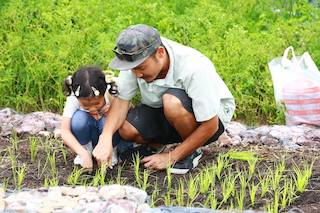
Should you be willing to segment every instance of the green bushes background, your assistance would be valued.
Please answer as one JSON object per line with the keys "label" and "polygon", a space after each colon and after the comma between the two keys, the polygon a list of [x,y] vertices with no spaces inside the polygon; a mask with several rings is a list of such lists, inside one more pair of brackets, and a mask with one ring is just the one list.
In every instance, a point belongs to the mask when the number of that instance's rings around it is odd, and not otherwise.
{"label": "green bushes background", "polygon": [[283,113],[277,109],[274,99],[272,80],[267,63],[276,57],[282,56],[284,50],[289,46],[293,46],[298,56],[307,50],[317,65],[320,66],[320,33],[319,8],[311,4],[306,0],[289,0],[285,1],[267,0],[250,0],[246,1],[234,0],[139,0],[133,1],[123,0],[0,0],[0,108],[9,107],[24,113],[36,111],[47,111],[62,113],[65,99],[62,83],[67,76],[83,65],[97,65],[104,69],[109,69],[108,64],[114,56],[112,52],[117,34],[129,25],[141,23],[153,26],[158,29],[161,35],[168,38],[199,50],[213,61],[219,74],[224,80],[235,97],[237,107],[234,118],[245,122],[249,125],[268,124],[285,124]]}

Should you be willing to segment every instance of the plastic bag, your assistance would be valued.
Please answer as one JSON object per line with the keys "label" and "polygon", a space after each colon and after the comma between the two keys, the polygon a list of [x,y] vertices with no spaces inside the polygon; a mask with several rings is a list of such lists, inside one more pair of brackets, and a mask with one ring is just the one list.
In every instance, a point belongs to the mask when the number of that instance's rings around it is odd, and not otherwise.
{"label": "plastic bag", "polygon": [[[311,124],[320,125],[320,72],[310,56],[306,51],[302,56],[295,56],[294,49],[290,45],[284,52],[283,57],[279,57],[274,59],[268,63],[269,69],[272,75],[275,99],[278,106],[286,109],[286,119],[287,125],[304,123]],[[288,59],[288,55],[289,51],[292,51],[292,60]]]}

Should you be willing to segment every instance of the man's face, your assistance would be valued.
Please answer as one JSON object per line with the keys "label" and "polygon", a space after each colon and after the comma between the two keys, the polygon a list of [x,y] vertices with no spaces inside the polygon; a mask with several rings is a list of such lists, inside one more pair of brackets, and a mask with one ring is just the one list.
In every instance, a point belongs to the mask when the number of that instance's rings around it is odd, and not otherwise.
{"label": "man's face", "polygon": [[147,82],[151,82],[155,80],[158,76],[162,69],[162,60],[158,58],[153,58],[158,56],[154,55],[156,56],[149,56],[143,63],[132,69],[132,71],[136,76],[137,78],[141,78],[145,80]]}

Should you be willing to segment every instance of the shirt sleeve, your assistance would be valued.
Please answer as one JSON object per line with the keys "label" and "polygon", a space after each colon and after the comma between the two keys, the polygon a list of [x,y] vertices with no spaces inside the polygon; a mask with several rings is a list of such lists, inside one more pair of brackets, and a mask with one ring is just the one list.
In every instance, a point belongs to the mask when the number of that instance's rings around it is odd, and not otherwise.
{"label": "shirt sleeve", "polygon": [[118,95],[117,95],[120,99],[127,100],[131,100],[137,93],[139,89],[137,79],[134,74],[131,70],[126,70],[128,71],[121,71],[118,78]]}
{"label": "shirt sleeve", "polygon": [[220,95],[217,81],[215,78],[215,73],[206,71],[200,69],[193,73],[185,84],[186,92],[192,100],[192,105],[197,122],[201,122],[209,120],[218,114],[220,106]]}
{"label": "shirt sleeve", "polygon": [[72,118],[73,114],[79,109],[80,109],[80,103],[77,99],[72,93],[71,95],[67,97],[66,102],[63,113],[63,116],[70,118]]}

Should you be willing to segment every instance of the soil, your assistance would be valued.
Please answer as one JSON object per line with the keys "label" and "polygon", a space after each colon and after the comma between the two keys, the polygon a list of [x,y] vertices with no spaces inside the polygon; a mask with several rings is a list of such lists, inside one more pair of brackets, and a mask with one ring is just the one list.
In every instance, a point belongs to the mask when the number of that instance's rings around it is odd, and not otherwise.
{"label": "soil", "polygon": [[[30,137],[14,141],[18,141],[16,150],[14,151],[11,138],[4,137],[0,137],[0,182],[8,191],[17,189],[12,171],[12,160],[9,156],[16,156],[16,165],[26,165],[25,173],[21,188],[26,189],[34,189],[44,186],[46,177],[51,179],[52,173],[50,162],[46,162],[48,150],[46,151],[44,146],[38,145],[39,149],[35,161],[31,163],[30,156]],[[185,175],[173,175],[172,186],[177,186],[180,184],[179,180],[189,181],[190,173],[193,177],[209,164],[216,161],[218,155],[226,153],[231,149],[235,149],[240,151],[251,150],[255,150],[259,158],[264,159],[257,165],[257,169],[261,171],[268,171],[267,167],[274,165],[274,162],[283,158],[286,159],[286,167],[292,170],[292,164],[293,160],[297,165],[302,165],[306,161],[311,162],[317,154],[318,150],[303,147],[293,150],[287,150],[277,147],[268,147],[261,145],[252,145],[245,147],[239,147],[235,148],[227,147],[220,147],[215,143],[202,148],[203,156],[198,166]],[[320,182],[319,178],[320,172],[320,158],[316,158],[313,168],[313,171],[305,192],[297,193],[297,197],[292,204],[280,212],[287,212],[296,207],[306,213],[313,212],[320,212]],[[56,140],[50,149],[50,153],[55,155],[55,163],[58,173],[59,185],[68,185],[68,176],[74,169],[73,161],[75,154],[68,148],[62,145],[62,142]],[[106,177],[106,184],[114,182],[117,183],[119,171],[121,168],[121,182],[127,185],[138,187],[134,173],[134,166],[132,162],[121,162],[112,170],[108,170]],[[155,207],[164,205],[163,198],[167,193],[167,175],[166,171],[153,171],[149,178],[149,182],[153,183],[157,182],[158,197],[160,198],[155,202]],[[268,201],[268,197],[260,198],[256,195],[256,206],[250,207],[250,199],[248,195],[245,199],[245,209],[250,209],[256,211],[265,211],[263,205]],[[205,202],[206,196],[200,193],[195,201],[202,204]],[[146,190],[150,197],[155,187],[151,184]],[[235,160],[234,166],[246,166],[238,164],[245,161]],[[173,148],[176,144],[167,146],[165,152]],[[66,161],[64,158],[61,149],[66,149]],[[141,165],[140,172],[142,178],[143,176],[143,166]],[[49,143],[47,139],[43,139],[43,145]],[[236,182],[236,188],[240,186],[240,182]],[[187,184],[185,184],[185,194],[187,191]],[[220,207],[225,209],[227,204]]]}

